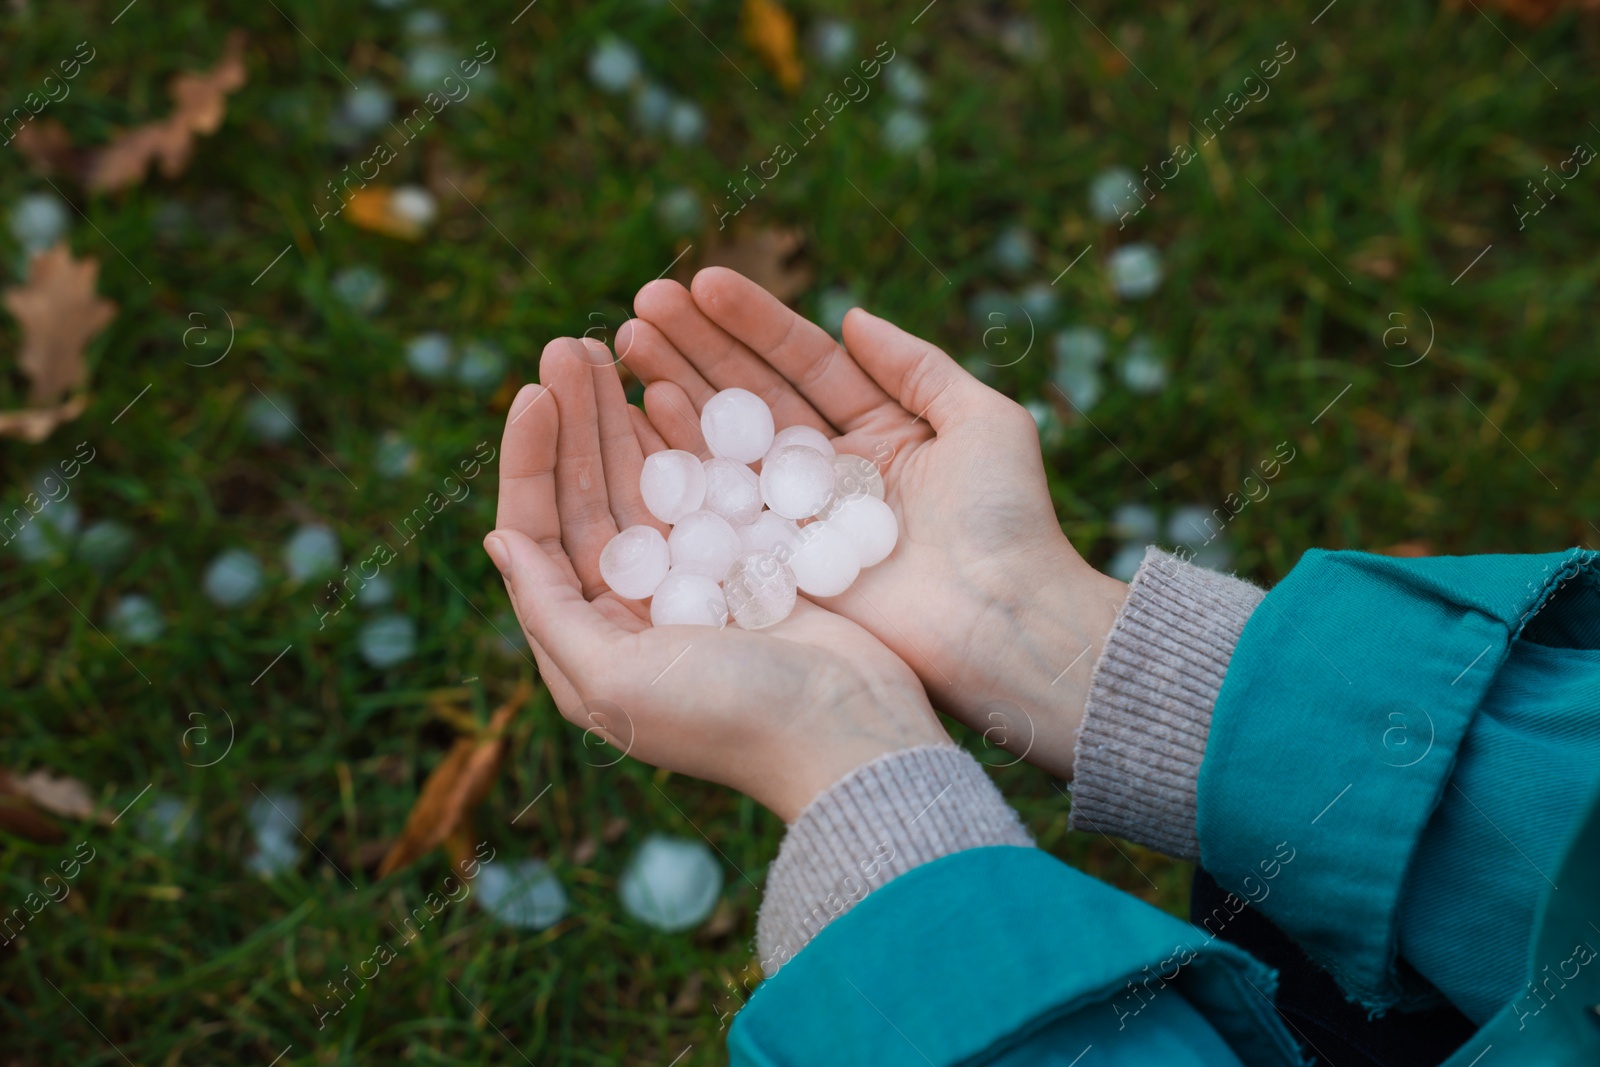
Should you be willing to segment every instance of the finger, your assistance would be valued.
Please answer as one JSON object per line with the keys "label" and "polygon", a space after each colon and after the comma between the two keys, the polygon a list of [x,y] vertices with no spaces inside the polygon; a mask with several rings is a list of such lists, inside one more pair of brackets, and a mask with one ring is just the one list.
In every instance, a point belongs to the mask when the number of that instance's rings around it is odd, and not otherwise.
{"label": "finger", "polygon": [[553,555],[559,555],[565,567],[572,571],[562,545],[555,476],[559,417],[554,398],[542,385],[528,384],[514,397],[502,438],[499,489],[496,523],[498,527],[519,530]]}
{"label": "finger", "polygon": [[562,543],[581,584],[585,598],[595,597],[606,589],[599,570],[599,557],[606,543],[618,532],[609,501],[603,467],[593,373],[584,344],[573,338],[559,338],[546,345],[540,361],[540,380],[552,391],[559,416],[555,471],[555,495]]}
{"label": "finger", "polygon": [[846,345],[860,364],[903,408],[926,420],[937,433],[969,414],[992,414],[1002,401],[1010,403],[1006,398],[982,384],[941,349],[860,308],[853,308],[845,316],[843,331]]}
{"label": "finger", "polygon": [[629,411],[636,410],[629,405],[617,370],[603,344],[595,340],[588,345],[602,362],[591,366],[591,376],[596,400],[601,457],[611,514],[619,529],[641,524],[648,525],[665,534],[668,526],[652,516],[644,505],[639,486],[644,457]]}
{"label": "finger", "polygon": [[575,581],[562,570],[551,553],[517,530],[498,528],[485,538],[485,549],[495,558],[493,543],[498,541],[504,552],[503,573],[519,620],[532,643],[542,650],[560,674],[576,690],[609,660],[608,651],[626,632],[605,617],[586,597]]}
{"label": "finger", "polygon": [[657,280],[644,286],[635,298],[635,313],[657,327],[706,382],[717,389],[743,388],[759,396],[772,411],[778,426],[807,425],[833,435],[836,431],[781,373],[710,319],[685,287],[673,280]]}
{"label": "finger", "polygon": [[670,448],[656,430],[643,410],[630,404],[628,410],[635,434],[643,453],[646,457]]}
{"label": "finger", "polygon": [[645,384],[663,380],[676,382],[694,401],[692,410],[697,411],[716,391],[655,325],[640,318],[627,320],[619,329],[617,336],[617,351],[623,363]]}
{"label": "finger", "polygon": [[858,365],[854,358],[820,327],[804,319],[755,282],[727,268],[713,267],[699,271],[691,286],[694,302],[712,321],[740,341],[785,378],[809,404],[843,434],[872,422],[883,431],[912,420],[912,414],[899,410],[893,398]]}
{"label": "finger", "polygon": [[644,396],[646,414],[669,448],[675,448],[693,453],[703,460],[712,458],[703,438],[698,417],[694,414],[687,395],[674,381],[656,381],[647,386]]}

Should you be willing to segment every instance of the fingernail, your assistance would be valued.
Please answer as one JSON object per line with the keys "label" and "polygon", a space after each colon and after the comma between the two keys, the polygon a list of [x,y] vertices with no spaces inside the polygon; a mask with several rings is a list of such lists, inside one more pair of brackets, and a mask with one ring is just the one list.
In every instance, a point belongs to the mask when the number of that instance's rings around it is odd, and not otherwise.
{"label": "fingernail", "polygon": [[492,534],[487,536],[484,542],[484,549],[503,576],[509,570],[510,560],[508,548],[503,539]]}

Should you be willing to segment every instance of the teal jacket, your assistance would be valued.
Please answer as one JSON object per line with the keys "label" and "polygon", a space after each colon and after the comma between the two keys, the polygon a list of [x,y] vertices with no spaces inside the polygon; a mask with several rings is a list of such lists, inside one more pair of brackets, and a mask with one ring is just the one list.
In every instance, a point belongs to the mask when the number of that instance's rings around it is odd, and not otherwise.
{"label": "teal jacket", "polygon": [[[1574,550],[1556,555],[1404,559],[1312,550],[1249,618],[1218,698],[1197,790],[1201,863],[1232,893],[1253,903],[1337,979],[1348,997],[1378,1014],[1447,1000],[1482,1027],[1445,1067],[1600,1065],[1600,553]],[[1276,974],[1228,943],[1092,879],[1037,849],[989,846],[948,855],[891,880],[829,926],[754,994],[731,1028],[728,1046],[735,1065],[1012,1065],[1290,1065],[1313,1062],[1273,1007]]]}

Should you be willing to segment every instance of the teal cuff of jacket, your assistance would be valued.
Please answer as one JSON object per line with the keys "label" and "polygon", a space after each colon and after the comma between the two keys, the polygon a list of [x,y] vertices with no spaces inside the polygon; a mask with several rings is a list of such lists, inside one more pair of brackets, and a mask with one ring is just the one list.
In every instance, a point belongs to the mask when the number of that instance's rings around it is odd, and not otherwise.
{"label": "teal cuff of jacket", "polygon": [[996,846],[956,852],[911,870],[875,891],[820,932],[804,950],[757,990],[731,1027],[729,1046],[732,1063],[757,1067],[806,1064],[967,1064],[998,1059],[1058,1033],[1059,1024],[1078,1013],[1099,1012],[1120,1031],[1137,1029],[1127,1019],[1163,994],[1180,995],[1199,1012],[1245,1065],[1301,1064],[1300,1053],[1272,1007],[1276,974],[1226,942],[1208,940],[1198,929],[1081,873],[1036,849]]}
{"label": "teal cuff of jacket", "polygon": [[[1217,702],[1199,778],[1197,813],[1202,862],[1224,886],[1250,900],[1338,979],[1347,994],[1374,1011],[1407,1005],[1428,988],[1402,979],[1399,963],[1403,933],[1409,963],[1432,963],[1428,976],[1463,1010],[1481,1023],[1514,996],[1535,934],[1534,913],[1556,885],[1551,879],[1584,816],[1600,762],[1588,756],[1600,741],[1593,703],[1567,709],[1588,719],[1564,735],[1549,714],[1534,714],[1527,682],[1542,670],[1572,687],[1561,699],[1596,690],[1596,610],[1595,552],[1574,550],[1548,555],[1413,559],[1311,551],[1265,599],[1244,630]],[[1522,812],[1507,811],[1498,794],[1536,766],[1572,788],[1524,793]],[[1465,939],[1461,924],[1472,905],[1504,905],[1481,922],[1480,941]],[[1283,843],[1295,851],[1292,864],[1264,867]]]}

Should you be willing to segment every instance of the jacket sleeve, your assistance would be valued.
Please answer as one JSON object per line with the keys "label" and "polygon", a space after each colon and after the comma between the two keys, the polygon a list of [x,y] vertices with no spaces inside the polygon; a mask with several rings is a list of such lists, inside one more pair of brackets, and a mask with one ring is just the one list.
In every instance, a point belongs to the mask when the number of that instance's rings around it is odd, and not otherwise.
{"label": "jacket sleeve", "polygon": [[[1591,966],[1600,937],[1591,837],[1600,772],[1600,596],[1594,552],[1575,550],[1560,554],[1400,560],[1351,552],[1310,552],[1253,613],[1238,643],[1212,715],[1197,785],[1197,831],[1202,862],[1220,884],[1247,897],[1337,979],[1349,997],[1375,1012],[1425,1003],[1441,993],[1489,1032],[1542,1036],[1540,1063],[1600,1063],[1600,1026],[1582,1018],[1600,998],[1600,965]],[[1462,1063],[1493,1042],[1485,1037],[1463,1049]],[[1292,863],[1273,859],[1279,847],[1293,849]]]}
{"label": "jacket sleeve", "polygon": [[770,873],[756,933],[762,966],[769,976],[734,1021],[728,1047],[738,1064],[1070,1064],[1091,1044],[1098,1064],[1168,1063],[1190,1067],[1298,1063],[1298,1054],[1271,1009],[1276,977],[1240,951],[1200,936],[1194,928],[1068,867],[1037,849],[976,760],[947,744],[896,752],[859,768],[813,802],[792,824]]}

